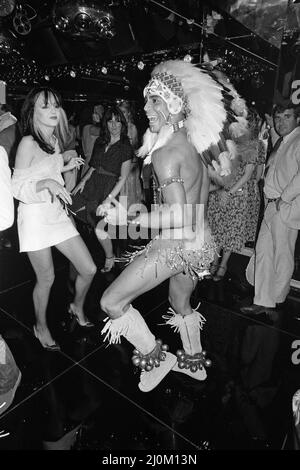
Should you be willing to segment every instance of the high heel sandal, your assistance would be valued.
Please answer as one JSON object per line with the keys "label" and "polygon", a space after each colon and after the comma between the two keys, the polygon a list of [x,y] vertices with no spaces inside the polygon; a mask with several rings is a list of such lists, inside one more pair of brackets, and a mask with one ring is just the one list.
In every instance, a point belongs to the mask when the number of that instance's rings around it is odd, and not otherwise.
{"label": "high heel sandal", "polygon": [[55,342],[52,344],[48,344],[43,341],[37,330],[35,325],[34,324],[33,329],[34,335],[39,341],[43,348],[49,351],[56,352],[62,351],[59,345]]}
{"label": "high heel sandal", "polygon": [[87,320],[82,323],[79,318],[78,314],[75,309],[74,304],[70,304],[68,310],[69,315],[70,313],[71,319],[75,319],[79,326],[87,328],[90,328],[95,327],[95,324]]}
{"label": "high heel sandal", "polygon": [[[213,281],[217,282],[223,279],[227,271],[227,267],[219,266],[218,270],[217,271],[216,275],[213,276]],[[223,272],[223,274],[220,274],[219,271],[222,270]]]}
{"label": "high heel sandal", "polygon": [[115,256],[110,256],[112,257],[106,257],[105,259],[105,263],[104,267],[99,271],[102,273],[106,273],[111,271],[114,266],[115,262]]}

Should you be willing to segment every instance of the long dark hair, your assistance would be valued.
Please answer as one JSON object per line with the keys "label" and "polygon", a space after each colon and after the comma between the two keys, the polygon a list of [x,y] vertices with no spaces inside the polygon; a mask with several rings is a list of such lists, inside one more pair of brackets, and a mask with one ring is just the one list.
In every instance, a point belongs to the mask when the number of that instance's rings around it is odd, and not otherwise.
{"label": "long dark hair", "polygon": [[104,114],[102,121],[102,131],[101,140],[105,145],[109,143],[111,138],[107,123],[107,122],[111,120],[114,115],[121,123],[122,124],[120,136],[120,141],[123,142],[129,142],[128,135],[127,136],[128,130],[128,128],[126,120],[122,111],[116,106],[112,106],[108,108]]}
{"label": "long dark hair", "polygon": [[55,148],[50,144],[46,142],[41,132],[36,127],[34,123],[34,112],[35,104],[40,94],[44,94],[46,105],[50,99],[51,95],[53,96],[56,103],[58,107],[61,107],[61,97],[56,91],[49,87],[38,87],[31,90],[26,97],[21,110],[21,127],[23,136],[31,135],[38,144],[40,148],[44,151],[49,154],[53,154],[55,152]]}

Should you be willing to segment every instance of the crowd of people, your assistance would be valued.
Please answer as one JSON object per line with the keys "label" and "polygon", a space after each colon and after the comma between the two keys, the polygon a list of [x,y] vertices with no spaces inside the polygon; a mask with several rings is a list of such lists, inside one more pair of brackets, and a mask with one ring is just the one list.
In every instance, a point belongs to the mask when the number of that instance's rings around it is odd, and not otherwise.
{"label": "crowd of people", "polygon": [[[224,278],[231,252],[240,252],[247,241],[252,241],[255,248],[246,273],[255,287],[254,304],[243,309],[248,315],[267,312],[286,299],[293,270],[295,245],[299,226],[299,184],[300,152],[299,110],[290,103],[274,107],[272,116],[267,121],[254,110],[249,108],[231,85],[225,86],[217,74],[209,73],[189,63],[180,60],[164,62],[154,68],[149,84],[144,89],[145,105],[144,109],[149,125],[141,145],[131,106],[127,101],[106,106],[95,103],[91,122],[80,129],[65,112],[59,93],[48,87],[34,88],[26,97],[22,106],[20,121],[13,120],[0,134],[1,202],[0,231],[10,227],[14,219],[14,198],[18,203],[17,222],[20,252],[26,252],[36,275],[33,297],[35,317],[34,334],[46,350],[57,351],[61,348],[51,335],[46,316],[49,295],[55,278],[51,247],[57,248],[70,262],[76,272],[74,299],[67,309],[81,327],[94,328],[84,311],[84,301],[97,269],[94,261],[76,226],[79,221],[93,229],[106,258],[101,272],[107,273],[113,269],[116,258],[109,226],[126,225],[128,230],[143,229],[156,233],[145,247],[131,254],[129,264],[104,292],[100,307],[108,315],[102,332],[104,340],[117,344],[123,335],[134,347],[133,364],[141,369],[139,388],[143,392],[152,391],[171,370],[184,373],[197,380],[205,380],[210,360],[202,348],[200,334],[206,320],[191,304],[191,296],[198,281],[208,276],[217,282]],[[142,315],[132,304],[135,299],[169,278],[169,298],[170,308],[165,317],[168,325],[181,335],[182,349],[175,355],[152,334]],[[149,187],[150,171],[155,189],[155,203],[149,211],[132,209],[132,204],[147,203],[145,195]],[[127,209],[121,204],[121,196],[127,196]],[[263,206],[264,210],[261,226],[257,223]],[[144,163],[142,180],[140,162],[143,157]],[[272,142],[270,126],[274,126]]]}

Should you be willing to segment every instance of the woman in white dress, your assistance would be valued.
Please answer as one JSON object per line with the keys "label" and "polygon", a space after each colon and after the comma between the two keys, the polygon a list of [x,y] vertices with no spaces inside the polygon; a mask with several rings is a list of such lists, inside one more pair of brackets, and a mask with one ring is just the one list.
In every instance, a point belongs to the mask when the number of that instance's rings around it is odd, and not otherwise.
{"label": "woman in white dress", "polygon": [[46,314],[50,291],[54,280],[54,271],[51,248],[53,245],[70,260],[75,267],[78,273],[75,285],[76,289],[74,301],[70,304],[69,311],[81,326],[94,326],[85,317],[83,309],[84,300],[96,271],[95,265],[87,248],[67,214],[66,208],[71,202],[71,196],[64,186],[64,181],[61,173],[79,166],[83,163],[82,159],[65,151],[64,158],[60,153],[57,139],[54,134],[59,121],[61,104],[60,98],[55,91],[47,87],[41,87],[32,90],[25,99],[21,114],[23,137],[18,147],[14,172],[12,180],[14,197],[20,201],[18,209],[18,232],[21,252],[27,252],[29,258],[37,278],[33,293],[33,299],[36,318],[34,333],[44,348],[55,351],[60,349],[54,340],[47,325]]}

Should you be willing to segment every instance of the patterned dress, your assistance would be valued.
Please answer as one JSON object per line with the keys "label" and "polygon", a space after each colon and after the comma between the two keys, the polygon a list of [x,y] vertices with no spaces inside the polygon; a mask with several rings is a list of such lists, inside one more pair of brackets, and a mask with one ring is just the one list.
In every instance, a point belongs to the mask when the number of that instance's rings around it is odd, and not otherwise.
{"label": "patterned dress", "polygon": [[265,155],[260,149],[258,140],[254,141],[242,143],[238,146],[239,155],[238,157],[238,163],[235,169],[233,178],[224,186],[229,189],[243,176],[247,164],[256,164],[255,168],[250,178],[243,187],[230,196],[228,202],[225,207],[221,206],[219,200],[219,191],[214,191],[209,194],[208,208],[208,220],[217,246],[227,251],[231,251],[240,252],[247,241],[254,241],[255,239],[260,207],[260,197],[259,190],[256,178],[258,166],[265,163]]}

